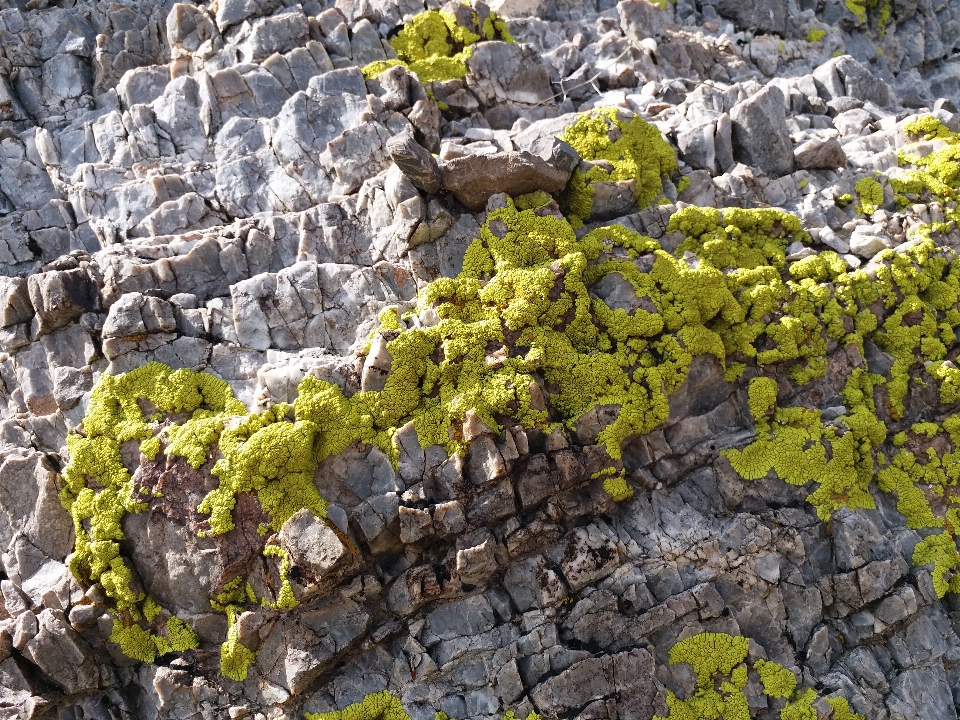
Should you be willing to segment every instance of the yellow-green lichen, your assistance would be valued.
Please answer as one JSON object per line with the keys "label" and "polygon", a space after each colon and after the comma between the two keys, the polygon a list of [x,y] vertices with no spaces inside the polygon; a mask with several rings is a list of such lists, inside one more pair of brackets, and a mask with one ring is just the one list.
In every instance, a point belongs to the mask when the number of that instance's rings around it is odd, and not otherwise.
{"label": "yellow-green lichen", "polygon": [[479,18],[474,12],[471,26],[460,25],[455,14],[443,10],[428,10],[413,17],[389,42],[398,58],[372,62],[362,69],[365,79],[372,79],[394,65],[403,65],[416,74],[422,83],[451,80],[465,77],[467,73],[466,64],[472,53],[472,45],[482,40],[501,40],[507,42],[514,42],[507,29],[504,21],[494,13],[489,13],[478,27]]}
{"label": "yellow-green lichen", "polygon": [[884,193],[881,185],[873,178],[867,177],[860,180],[856,183],[855,188],[860,200],[860,209],[864,215],[872,215],[876,210],[882,206]]}
{"label": "yellow-green lichen", "polygon": [[[670,664],[686,663],[690,665],[696,676],[695,691],[688,699],[681,699],[668,689],[666,701],[669,712],[668,717],[654,716],[653,720],[751,720],[750,704],[744,692],[748,679],[748,667],[746,663],[749,647],[747,638],[720,633],[704,632],[677,642],[669,652]],[[780,711],[781,720],[816,720],[817,714],[813,706],[818,697],[816,691],[809,689],[798,691],[795,674],[778,663],[759,659],[752,666],[760,680],[765,695],[775,701],[786,700]],[[852,712],[846,700],[841,697],[827,699],[839,720],[865,720]]]}
{"label": "yellow-green lichen", "polygon": [[775,662],[760,659],[753,665],[762,683],[764,694],[772,698],[787,698],[793,694],[797,686],[796,676],[791,671]]}
{"label": "yellow-green lichen", "polygon": [[564,131],[559,137],[576,149],[582,159],[592,165],[585,172],[579,167],[575,169],[564,193],[564,208],[573,223],[584,222],[590,218],[593,208],[594,182],[635,182],[634,195],[637,207],[642,208],[651,204],[660,196],[663,188],[662,175],[671,176],[678,168],[675,153],[661,135],[659,129],[636,116],[622,118],[617,108],[602,108],[582,114],[575,123]]}
{"label": "yellow-green lichen", "polygon": [[249,667],[256,659],[256,653],[239,641],[239,628],[237,621],[240,610],[234,606],[228,606],[226,610],[228,621],[228,627],[227,638],[221,646],[221,672],[224,677],[240,682],[246,679]]}
{"label": "yellow-green lichen", "polygon": [[806,38],[808,42],[818,42],[822,40],[826,35],[826,31],[822,29],[813,29],[813,28],[809,30]]}
{"label": "yellow-green lichen", "polygon": [[[351,704],[340,710],[323,713],[305,713],[306,720],[411,720],[410,715],[406,713],[399,698],[394,695],[387,690],[383,690],[365,696],[361,701]],[[445,712],[437,711],[435,715],[435,720],[453,720]],[[502,720],[520,720],[512,711],[507,711]],[[536,712],[531,712],[526,716],[526,720],[540,720],[540,716]]]}

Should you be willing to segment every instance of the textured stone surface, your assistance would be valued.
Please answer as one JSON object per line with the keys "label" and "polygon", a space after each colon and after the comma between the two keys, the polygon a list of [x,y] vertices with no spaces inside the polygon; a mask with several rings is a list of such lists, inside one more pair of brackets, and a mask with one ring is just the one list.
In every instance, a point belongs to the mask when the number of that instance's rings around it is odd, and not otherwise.
{"label": "textured stone surface", "polygon": [[[397,457],[360,443],[320,462],[312,480],[329,504],[324,520],[303,509],[274,531],[253,494],[239,494],[226,535],[202,538],[199,503],[218,483],[215,448],[198,469],[181,458],[141,456],[137,440],[121,445],[122,459],[147,510],[123,517],[121,553],[130,562],[130,586],[162,605],[156,629],[174,612],[197,631],[201,647],[144,664],[121,655],[103,588],[69,572],[75,527],[59,498],[68,432],[79,428],[98,379],[155,361],[218,374],[252,411],[294,402],[304,376],[329,380],[349,395],[389,387],[397,329],[380,329],[380,312],[394,306],[405,327],[435,327],[447,316],[416,304],[417,291],[436,278],[457,276],[488,212],[520,194],[542,190],[561,200],[574,168],[593,168],[560,135],[585,109],[620,108],[649,121],[684,163],[651,207],[637,208],[634,177],[595,184],[592,216],[638,231],[673,253],[683,236],[669,230],[670,215],[683,204],[779,208],[795,214],[812,237],[787,248],[787,265],[830,249],[875,279],[882,249],[906,250],[919,224],[943,221],[950,207],[892,193],[900,151],[930,154],[938,141],[912,146],[903,125],[925,113],[960,131],[960,1],[896,2],[884,28],[881,8],[842,2],[719,1],[505,0],[443,7],[465,23],[500,12],[517,42],[477,42],[459,79],[431,83],[402,65],[366,79],[363,66],[395,55],[391,43],[402,22],[428,7],[422,0],[323,1],[233,0],[195,4],[135,0],[107,3],[4,2],[0,16],[0,718],[280,718],[334,710],[387,688],[416,720],[431,720],[438,709],[459,720],[522,717],[646,720],[665,713],[668,690],[686,698],[695,688],[688,667],[668,663],[671,645],[702,630],[747,636],[751,655],[780,662],[822,695],[843,696],[865,719],[956,719],[960,684],[957,599],[937,599],[930,568],[910,564],[920,534],[908,527],[892,496],[874,491],[877,509],[837,512],[826,525],[804,499],[809,491],[772,478],[743,482],[720,452],[753,440],[745,377],[730,383],[714,355],[697,355],[658,429],[624,443],[624,478],[635,495],[615,504],[594,474],[611,462],[597,442],[622,409],[601,403],[566,427],[522,427],[469,411],[449,439],[467,448],[422,447],[415,422],[393,428]],[[873,342],[841,343],[855,318],[844,316],[826,345],[829,373],[798,388],[771,362],[786,403],[816,407],[831,422],[844,412],[843,384],[860,368],[888,375],[896,359]],[[224,679],[217,659],[229,622],[209,601],[238,577],[262,603],[237,599],[236,637],[257,655],[243,682]],[[657,311],[624,269],[589,285],[589,300],[626,315]],[[908,398],[901,426],[950,413],[931,383]],[[751,674],[746,691],[757,719],[780,715]],[[855,186],[867,177],[881,181],[883,200],[868,217]],[[482,361],[498,367],[520,356],[491,345]],[[283,563],[297,607],[279,611]],[[943,247],[960,248],[960,234],[949,228],[935,237]],[[550,411],[540,385],[530,384],[533,406]],[[938,329],[949,362],[958,362],[950,336]],[[650,273],[655,256],[622,259]],[[878,385],[873,400],[885,412],[890,388]]]}

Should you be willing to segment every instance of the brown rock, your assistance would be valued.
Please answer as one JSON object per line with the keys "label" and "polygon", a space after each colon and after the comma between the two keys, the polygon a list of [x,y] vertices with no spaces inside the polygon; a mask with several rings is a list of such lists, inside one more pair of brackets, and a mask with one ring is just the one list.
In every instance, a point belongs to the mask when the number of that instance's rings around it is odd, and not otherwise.
{"label": "brown rock", "polygon": [[847,159],[843,148],[836,138],[820,139],[816,138],[806,141],[795,149],[794,156],[798,167],[805,169],[835,169],[839,167],[846,167]]}
{"label": "brown rock", "polygon": [[412,136],[407,134],[393,137],[387,143],[386,147],[394,162],[407,178],[418,188],[428,193],[432,194],[439,191],[441,182],[441,173],[436,161],[429,151],[418,143]]}
{"label": "brown rock", "polygon": [[490,196],[499,193],[505,193],[512,197],[540,190],[550,193],[558,191],[566,185],[567,175],[529,152],[504,152],[486,156],[472,155],[453,159],[441,167],[443,188],[453,193],[458,200],[471,209],[478,210],[484,208]]}

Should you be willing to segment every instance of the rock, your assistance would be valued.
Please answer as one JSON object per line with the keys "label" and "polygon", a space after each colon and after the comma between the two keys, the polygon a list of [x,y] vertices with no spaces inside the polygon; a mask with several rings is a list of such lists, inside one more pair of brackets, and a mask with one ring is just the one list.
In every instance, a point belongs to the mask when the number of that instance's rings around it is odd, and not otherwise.
{"label": "rock", "polygon": [[301,509],[286,521],[282,527],[279,536],[281,546],[287,550],[294,565],[302,568],[320,580],[329,582],[339,577],[352,566],[356,566],[357,562],[352,554],[329,525],[306,509]]}
{"label": "rock", "polygon": [[387,552],[393,548],[400,542],[399,533],[399,500],[396,493],[388,493],[384,495],[373,496],[358,506],[353,515],[363,534],[372,553],[380,553]]}
{"label": "rock", "polygon": [[361,389],[365,391],[378,391],[383,390],[392,364],[392,359],[387,348],[388,339],[381,333],[376,333],[372,339],[370,349],[364,362],[361,379]]}
{"label": "rock", "polygon": [[0,548],[8,548],[17,536],[47,557],[63,558],[71,551],[73,543],[72,520],[59,501],[57,479],[43,453],[30,448],[4,445],[0,448]]}
{"label": "rock", "polygon": [[843,136],[860,135],[865,128],[873,121],[873,117],[867,111],[860,109],[851,109],[839,113],[834,119],[834,124]]}
{"label": "rock", "polygon": [[649,653],[639,648],[633,651],[587,659],[577,663],[533,689],[530,697],[542,713],[558,714],[581,708],[593,700],[616,696],[617,717],[637,720],[653,715],[662,700],[661,693],[654,679],[654,662]]}
{"label": "rock", "polygon": [[638,41],[648,38],[659,39],[663,33],[663,29],[661,17],[662,11],[658,6],[645,0],[621,0],[617,5],[617,9],[620,19],[620,23],[625,35],[630,39]]}
{"label": "rock", "polygon": [[501,477],[506,473],[507,468],[503,458],[492,439],[488,436],[484,435],[473,441],[470,446],[469,459],[469,477],[474,484],[481,485]]}
{"label": "rock", "polygon": [[856,227],[850,238],[849,242],[850,252],[859,257],[866,259],[871,259],[879,252],[889,247],[893,247],[893,243],[884,235],[879,234],[881,231],[879,227],[871,225],[862,225]]}
{"label": "rock", "polygon": [[401,506],[399,510],[400,530],[400,540],[405,544],[414,543],[433,534],[433,519],[429,511]]}
{"label": "rock", "polygon": [[287,690],[289,694],[296,695],[305,691],[313,680],[334,665],[341,654],[349,651],[365,633],[370,623],[370,617],[358,603],[348,600],[333,600],[322,606],[296,616],[284,615],[262,639],[257,656],[257,667],[264,678]]}
{"label": "rock", "polygon": [[774,85],[768,85],[757,93],[734,107],[730,113],[735,156],[743,163],[759,168],[774,178],[792,171],[793,163],[793,149],[786,124],[785,103],[782,91]]}
{"label": "rock", "polygon": [[434,525],[438,534],[442,536],[447,536],[456,535],[462,532],[466,527],[466,521],[463,509],[461,505],[458,501],[454,500],[438,504],[434,509],[433,517]]}
{"label": "rock", "polygon": [[574,148],[564,141],[552,136],[543,136],[534,141],[529,148],[530,152],[569,176],[580,162],[581,158]]}
{"label": "rock", "polygon": [[468,73],[466,78],[467,86],[483,107],[487,107],[500,103],[515,103],[528,106],[535,106],[553,101],[549,73],[540,56],[532,46],[522,44],[494,41],[477,44],[467,62]]}
{"label": "rock", "polygon": [[736,0],[720,0],[716,7],[717,12],[723,17],[733,20],[737,26],[759,31],[778,34],[782,36],[787,33],[788,11],[788,3],[784,0],[774,0],[768,3],[761,0],[747,0],[743,2]]}
{"label": "rock", "polygon": [[892,717],[899,717],[910,720],[951,720],[957,715],[942,667],[907,669],[891,685],[891,693],[888,703]]}
{"label": "rock", "polygon": [[4,327],[29,322],[35,314],[30,301],[27,280],[17,277],[2,277],[0,281],[0,326]]}
{"label": "rock", "polygon": [[[716,131],[716,125],[713,121],[704,124],[689,126],[684,129],[678,129],[677,136],[677,144],[684,161],[695,168],[707,170],[711,172],[715,171],[716,159],[715,146],[714,142]],[[646,0],[637,0],[641,3]]]}
{"label": "rock", "polygon": [[26,281],[30,300],[36,314],[33,323],[35,336],[44,335],[80,317],[83,313],[95,310],[99,304],[97,286],[85,268],[48,272],[30,276]]}
{"label": "rock", "polygon": [[619,553],[614,543],[593,524],[575,531],[569,536],[560,565],[567,583],[574,592],[612,573],[620,563]]}
{"label": "rock", "polygon": [[69,625],[62,612],[46,608],[37,617],[38,629],[36,634],[24,644],[21,650],[25,658],[35,665],[41,672],[66,693],[88,692],[98,688],[100,677],[98,665],[89,647]]}
{"label": "rock", "polygon": [[490,196],[502,192],[512,197],[539,190],[550,193],[559,191],[566,183],[567,175],[529,152],[502,152],[487,156],[473,155],[452,159],[441,166],[442,188],[449,191],[465,205],[474,210],[484,208]]}
{"label": "rock", "polygon": [[887,106],[891,100],[890,88],[886,83],[850,55],[844,55],[832,60],[839,76],[843,81],[845,94],[867,102],[872,102],[882,107]]}
{"label": "rock", "polygon": [[846,166],[847,160],[845,152],[836,138],[829,138],[825,139],[815,138],[802,143],[794,151],[794,156],[797,166],[804,169],[833,169]]}
{"label": "rock", "polygon": [[441,184],[441,172],[435,158],[409,135],[402,135],[391,138],[387,143],[386,148],[394,162],[416,187],[429,194],[434,194],[439,191]]}
{"label": "rock", "polygon": [[494,551],[496,546],[496,542],[492,534],[484,527],[457,538],[456,548],[456,571],[462,583],[474,585],[480,584],[496,571],[497,565]]}

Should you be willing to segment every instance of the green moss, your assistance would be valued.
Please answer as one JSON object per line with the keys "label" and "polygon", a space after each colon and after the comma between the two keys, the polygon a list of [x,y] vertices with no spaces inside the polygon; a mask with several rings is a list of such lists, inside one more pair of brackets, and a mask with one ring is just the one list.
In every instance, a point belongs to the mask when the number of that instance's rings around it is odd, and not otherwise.
{"label": "green moss", "polygon": [[564,207],[572,222],[585,222],[590,218],[593,204],[593,183],[632,180],[636,181],[635,198],[638,208],[646,207],[657,199],[663,188],[661,176],[674,174],[678,169],[675,153],[654,125],[649,124],[636,116],[622,120],[616,108],[604,108],[583,113],[575,123],[559,136],[576,149],[582,159],[594,164],[585,174],[579,167],[575,169],[564,194]]}
{"label": "green moss", "polygon": [[683,176],[676,185],[676,189],[678,193],[682,193],[690,187],[691,181],[689,176]]}
{"label": "green moss", "polygon": [[810,29],[808,33],[806,38],[808,42],[818,42],[822,40],[826,35],[826,31],[822,29]]}

